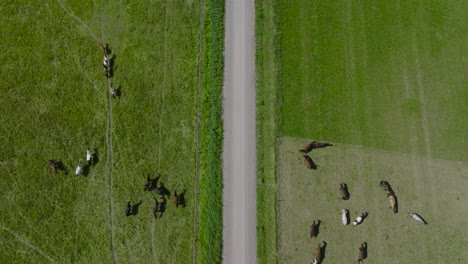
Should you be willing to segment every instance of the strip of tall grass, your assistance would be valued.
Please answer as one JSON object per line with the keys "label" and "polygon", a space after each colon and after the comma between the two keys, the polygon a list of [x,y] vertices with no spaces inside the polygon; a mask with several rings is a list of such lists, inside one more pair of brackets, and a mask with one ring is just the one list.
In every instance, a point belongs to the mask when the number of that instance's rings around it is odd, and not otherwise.
{"label": "strip of tall grass", "polygon": [[200,189],[200,212],[198,254],[198,263],[220,263],[222,250],[222,162],[221,158],[223,137],[222,108],[223,67],[224,61],[223,57],[224,43],[224,0],[208,0],[206,3],[204,29],[203,88],[202,98],[201,151],[201,174],[199,187]]}
{"label": "strip of tall grass", "polygon": [[256,0],[255,6],[256,12],[256,58],[257,88],[257,112],[256,116],[257,120],[257,259],[258,263],[277,263],[276,248],[276,190],[275,151],[275,140],[277,132],[276,124],[277,112],[277,99],[276,95],[279,82],[277,65],[278,57],[277,43],[279,37],[275,26],[276,22],[275,10],[277,5],[274,1],[268,0]]}

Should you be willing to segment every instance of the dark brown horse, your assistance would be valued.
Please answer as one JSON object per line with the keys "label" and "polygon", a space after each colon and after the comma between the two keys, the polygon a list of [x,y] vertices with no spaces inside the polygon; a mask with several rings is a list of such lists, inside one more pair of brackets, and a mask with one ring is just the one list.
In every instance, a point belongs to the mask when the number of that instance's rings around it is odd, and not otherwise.
{"label": "dark brown horse", "polygon": [[179,194],[178,196],[176,189],[174,192],[173,202],[176,207],[180,206],[179,205]]}
{"label": "dark brown horse", "polygon": [[125,211],[125,215],[128,216],[130,216],[132,214],[131,209],[131,205],[130,201],[128,201],[127,206]]}
{"label": "dark brown horse", "polygon": [[156,198],[154,198],[155,202],[154,206],[153,204],[152,212],[156,220],[157,217],[157,213],[159,212],[159,204]]}
{"label": "dark brown horse", "polygon": [[393,195],[394,193],[390,185],[387,181],[380,181],[380,186],[383,187],[384,190],[389,192],[389,193]]}
{"label": "dark brown horse", "polygon": [[315,219],[312,224],[311,223],[309,233],[311,238],[316,237],[317,237],[318,233],[318,227],[320,223],[320,221],[319,219],[317,223],[315,223]]}
{"label": "dark brown horse", "polygon": [[314,149],[319,148],[323,148],[329,146],[333,146],[333,145],[329,143],[325,143],[313,141],[313,142],[310,143],[304,146],[303,147],[303,148],[299,150],[300,152],[307,153],[313,150]]}
{"label": "dark brown horse", "polygon": [[309,156],[305,155],[303,156],[304,158],[304,164],[307,168],[316,170],[317,168],[316,164],[313,161]]}
{"label": "dark brown horse", "polygon": [[53,160],[48,160],[48,164],[50,168],[54,169],[55,173],[58,174],[59,165]]}
{"label": "dark brown horse", "polygon": [[346,184],[340,184],[340,188],[339,189],[341,196],[342,199],[344,200],[348,200],[350,195],[349,194],[348,189]]}
{"label": "dark brown horse", "polygon": [[367,243],[363,243],[363,245],[362,243],[359,249],[359,254],[358,263],[362,262],[366,257],[367,259]]}

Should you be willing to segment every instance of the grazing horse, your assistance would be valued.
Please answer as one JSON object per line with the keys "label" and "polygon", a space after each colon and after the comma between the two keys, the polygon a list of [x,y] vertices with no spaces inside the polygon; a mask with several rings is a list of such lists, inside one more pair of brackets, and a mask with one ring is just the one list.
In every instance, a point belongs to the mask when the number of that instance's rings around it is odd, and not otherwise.
{"label": "grazing horse", "polygon": [[326,243],[327,242],[323,241],[323,246],[319,245],[321,244],[319,243],[317,248],[316,249],[316,257],[315,259],[316,263],[321,263],[323,259],[324,255],[325,245],[326,247]]}
{"label": "grazing horse", "polygon": [[390,204],[390,208],[394,211],[393,212],[395,215],[398,211],[397,197],[393,194],[388,194],[387,193]]}
{"label": "grazing horse", "polygon": [[322,148],[330,146],[334,146],[332,144],[328,143],[320,142],[316,143],[314,142],[313,146],[314,150],[316,148]]}
{"label": "grazing horse", "polygon": [[153,214],[156,220],[157,217],[157,212],[159,212],[159,204],[156,198],[154,196],[155,204],[153,206],[152,211]]}
{"label": "grazing horse", "polygon": [[301,149],[299,151],[303,153],[307,153],[311,151],[314,147],[314,145],[316,141],[314,141],[306,145]]}
{"label": "grazing horse", "polygon": [[344,209],[342,209],[342,222],[344,225],[348,225],[349,223],[349,216],[348,218],[349,213],[348,210]]}
{"label": "grazing horse", "polygon": [[316,164],[313,161],[309,156],[305,155],[303,156],[304,158],[304,163],[307,168],[316,170],[317,168]]}
{"label": "grazing horse", "polygon": [[346,184],[340,184],[340,188],[339,189],[341,196],[342,199],[344,200],[348,200],[349,198],[349,194],[348,189]]}
{"label": "grazing horse", "polygon": [[81,160],[80,158],[79,163],[76,169],[75,174],[77,176],[79,176],[81,174],[83,170],[82,159]]}
{"label": "grazing horse", "polygon": [[145,191],[149,190],[150,186],[151,186],[152,182],[148,174],[145,185],[144,186],[144,191]]}
{"label": "grazing horse", "polygon": [[427,224],[427,223],[421,216],[416,213],[409,213],[410,216],[415,220],[423,224]]}
{"label": "grazing horse", "polygon": [[92,163],[92,158],[93,156],[90,150],[90,148],[87,148],[87,154],[86,158],[88,165],[91,165]]}
{"label": "grazing horse", "polygon": [[127,206],[125,211],[125,215],[128,216],[130,216],[132,212],[131,211],[131,205],[130,201],[128,201]]}
{"label": "grazing horse", "polygon": [[380,181],[380,186],[383,187],[384,190],[389,192],[389,193],[393,195],[394,193],[390,185],[387,181]]}
{"label": "grazing horse", "polygon": [[55,173],[58,174],[59,165],[54,161],[52,160],[48,160],[48,164],[50,168],[54,169]]}
{"label": "grazing horse", "polygon": [[353,223],[354,226],[361,224],[363,221],[368,215],[368,213],[367,212],[363,212],[360,217],[359,215]]}
{"label": "grazing horse", "polygon": [[317,237],[318,233],[318,227],[320,224],[320,220],[317,221],[317,223],[315,223],[315,219],[312,224],[311,223],[309,233],[311,238],[316,237]]}
{"label": "grazing horse", "polygon": [[358,263],[362,262],[367,256],[366,255],[367,247],[366,243],[365,243],[361,244],[361,245],[359,249],[359,254]]}
{"label": "grazing horse", "polygon": [[109,53],[108,46],[106,43],[104,46],[104,44],[100,42],[99,45],[100,50],[102,51],[104,55],[108,55]]}
{"label": "grazing horse", "polygon": [[180,206],[179,205],[179,194],[178,196],[176,189],[174,192],[173,202],[176,207]]}

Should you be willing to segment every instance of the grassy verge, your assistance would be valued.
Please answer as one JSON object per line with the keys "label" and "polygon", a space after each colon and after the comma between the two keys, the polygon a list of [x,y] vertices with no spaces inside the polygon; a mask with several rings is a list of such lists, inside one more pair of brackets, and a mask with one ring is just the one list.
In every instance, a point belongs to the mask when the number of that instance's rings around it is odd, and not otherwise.
{"label": "grassy verge", "polygon": [[222,124],[222,97],[223,75],[224,21],[224,0],[206,0],[204,32],[203,87],[202,109],[201,160],[200,197],[200,213],[198,253],[198,263],[220,263],[222,251],[222,162],[221,158],[223,137]]}
{"label": "grassy verge", "polygon": [[277,49],[278,33],[276,29],[276,2],[268,0],[257,0],[255,5],[256,17],[256,54],[257,94],[257,169],[257,256],[258,262],[268,264],[277,262],[276,247],[276,189],[275,138],[277,133],[276,122],[277,115],[276,98],[279,80],[277,77],[278,65],[278,53]]}

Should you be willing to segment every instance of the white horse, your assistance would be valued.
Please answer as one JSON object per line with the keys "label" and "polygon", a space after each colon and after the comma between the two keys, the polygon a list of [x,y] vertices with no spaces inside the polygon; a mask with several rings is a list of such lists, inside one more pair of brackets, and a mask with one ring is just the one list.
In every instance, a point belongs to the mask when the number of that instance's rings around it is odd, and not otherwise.
{"label": "white horse", "polygon": [[353,223],[354,226],[359,225],[357,224],[361,224],[365,217],[367,217],[368,213],[367,212],[363,212],[361,216],[358,216],[354,222]]}
{"label": "white horse", "polygon": [[88,164],[91,164],[92,160],[92,154],[89,147],[88,149],[87,147],[87,152],[86,159]]}
{"label": "white horse", "polygon": [[80,158],[79,163],[76,169],[75,174],[77,176],[79,176],[81,174],[83,170],[82,159],[81,160]]}
{"label": "white horse", "polygon": [[410,216],[415,220],[423,224],[427,224],[427,222],[420,216],[416,213],[409,213]]}
{"label": "white horse", "polygon": [[348,210],[344,209],[342,209],[342,222],[344,225],[348,225],[349,223],[348,214]]}

